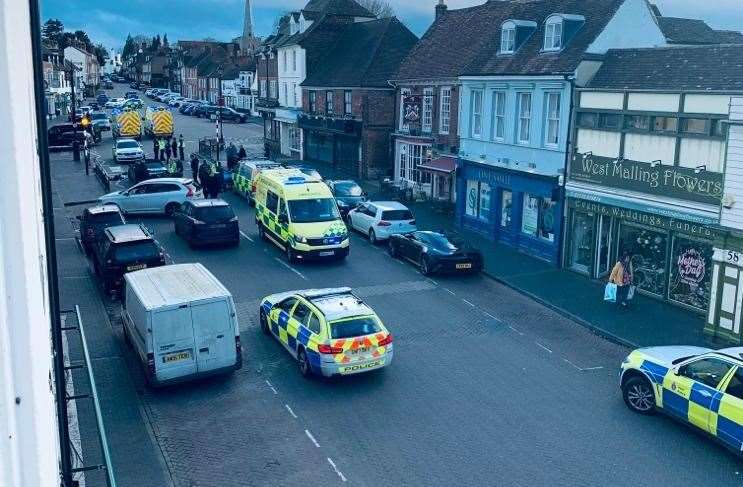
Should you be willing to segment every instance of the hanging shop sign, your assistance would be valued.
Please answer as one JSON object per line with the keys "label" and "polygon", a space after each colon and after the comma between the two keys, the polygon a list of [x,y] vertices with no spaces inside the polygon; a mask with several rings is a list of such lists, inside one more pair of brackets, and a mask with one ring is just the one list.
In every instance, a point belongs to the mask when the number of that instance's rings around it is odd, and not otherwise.
{"label": "hanging shop sign", "polygon": [[569,172],[569,179],[582,182],[656,195],[709,204],[719,205],[723,194],[723,175],[719,173],[703,170],[658,164],[654,166],[650,163],[629,160],[621,158],[617,159],[587,154],[576,153],[573,157]]}
{"label": "hanging shop sign", "polygon": [[599,203],[579,199],[569,198],[568,202],[568,206],[583,211],[614,217],[628,222],[640,224],[655,228],[687,234],[709,240],[714,239],[719,237],[719,233],[708,225],[639,211],[632,209],[606,205]]}
{"label": "hanging shop sign", "polygon": [[407,95],[403,97],[403,116],[405,123],[417,123],[420,121],[422,108],[422,97],[419,95]]}

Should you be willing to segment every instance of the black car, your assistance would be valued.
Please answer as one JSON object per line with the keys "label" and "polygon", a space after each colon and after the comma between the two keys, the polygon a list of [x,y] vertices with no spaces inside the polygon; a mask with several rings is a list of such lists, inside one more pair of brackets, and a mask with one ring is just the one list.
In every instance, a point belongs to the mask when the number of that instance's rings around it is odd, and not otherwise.
{"label": "black car", "polygon": [[193,106],[193,104],[191,103],[185,103],[181,104],[178,110],[180,114],[186,114],[187,110],[191,109]]}
{"label": "black car", "polygon": [[[72,123],[63,123],[50,127],[48,130],[48,145],[51,147],[71,146],[75,138],[75,129]],[[87,136],[85,132],[81,127],[77,127],[76,133],[78,134],[76,136],[81,148]]]}
{"label": "black car", "polygon": [[81,215],[77,217],[80,223],[80,241],[86,255],[90,255],[94,250],[96,245],[102,236],[105,229],[111,226],[122,225],[126,223],[125,220],[118,207],[111,205],[100,205],[85,209]]}
{"label": "black car", "polygon": [[418,231],[405,234],[391,234],[388,244],[389,253],[393,258],[402,257],[419,266],[423,275],[429,275],[434,273],[475,272],[481,271],[483,266],[483,257],[479,250],[474,249],[465,243],[443,233],[427,231]]}
{"label": "black car", "polygon": [[247,115],[239,112],[231,108],[224,107],[220,108],[218,106],[217,110],[209,113],[209,116],[214,115],[215,117],[219,117],[221,112],[221,118],[223,122],[228,122],[230,121],[238,123],[245,123],[247,119]]}
{"label": "black car", "polygon": [[238,219],[230,205],[221,199],[208,199],[206,200],[189,200],[182,205],[180,210],[174,214],[174,221],[175,233],[181,236],[191,245],[222,244],[239,245],[240,233]]}
{"label": "black car", "polygon": [[129,165],[127,174],[130,183],[133,185],[145,180],[171,176],[167,172],[165,165],[160,161],[152,159],[145,160],[140,160]]}
{"label": "black car", "polygon": [[349,211],[354,208],[360,203],[366,201],[366,195],[362,188],[354,181],[350,180],[340,180],[336,181],[326,181],[335,199],[340,213],[345,221]]}
{"label": "black car", "polygon": [[202,105],[193,110],[193,114],[201,118],[210,118],[212,114],[216,113],[219,108],[218,106],[208,105]]}
{"label": "black car", "polygon": [[142,225],[129,224],[106,228],[93,253],[93,263],[96,274],[99,276],[106,291],[112,291],[121,287],[125,273],[147,268],[162,266],[166,264],[164,253],[156,241]]}

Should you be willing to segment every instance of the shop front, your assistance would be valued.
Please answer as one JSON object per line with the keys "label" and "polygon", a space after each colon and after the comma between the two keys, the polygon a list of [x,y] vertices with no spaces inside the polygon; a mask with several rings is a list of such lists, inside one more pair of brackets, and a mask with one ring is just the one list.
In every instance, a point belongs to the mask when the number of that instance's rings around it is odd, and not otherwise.
{"label": "shop front", "polygon": [[477,163],[460,158],[457,173],[457,194],[464,196],[457,198],[457,221],[460,226],[483,234],[494,240],[516,248],[528,254],[558,264],[563,202],[557,177],[551,177]]}
{"label": "shop front", "polygon": [[361,139],[361,122],[349,119],[339,119],[308,115],[300,115],[299,120],[299,128],[304,132],[304,156],[306,160],[332,165],[334,170],[358,178],[361,165],[360,143]]}
{"label": "shop front", "polygon": [[702,313],[707,311],[710,300],[713,267],[712,263],[714,240],[719,237],[719,231],[715,229],[714,220],[691,214],[673,213],[661,208],[640,210],[629,207],[613,205],[604,197],[598,203],[597,198],[583,199],[576,197],[569,190],[567,199],[568,213],[564,262],[567,268],[596,279],[606,279],[619,258],[626,253],[630,258],[636,286],[639,292],[683,306]]}

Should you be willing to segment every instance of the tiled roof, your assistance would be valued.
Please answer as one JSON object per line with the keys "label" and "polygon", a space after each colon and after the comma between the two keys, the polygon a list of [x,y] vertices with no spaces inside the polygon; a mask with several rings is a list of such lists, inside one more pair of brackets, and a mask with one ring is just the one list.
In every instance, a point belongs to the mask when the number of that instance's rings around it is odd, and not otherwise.
{"label": "tiled roof", "polygon": [[702,20],[670,17],[657,17],[659,26],[669,44],[712,44],[719,43],[719,39],[715,31]]}
{"label": "tiled roof", "polygon": [[318,14],[337,15],[341,15],[357,17],[375,17],[368,9],[363,7],[353,0],[310,0],[305,6],[302,11],[308,19]]}
{"label": "tiled roof", "polygon": [[334,47],[323,55],[324,60],[313,72],[309,73],[302,85],[314,87],[389,87],[387,81],[397,70],[402,60],[417,41],[417,37],[395,17],[347,25],[336,39]]}
{"label": "tiled roof", "polygon": [[601,67],[587,87],[591,88],[625,90],[715,91],[722,92],[743,91],[743,49],[738,45],[711,45],[707,46],[678,46],[663,48],[616,50],[609,50]]}
{"label": "tiled roof", "polygon": [[[601,32],[624,0],[503,0],[490,1],[475,7],[446,11],[429,29],[402,65],[396,79],[451,78],[461,75],[517,75],[566,74],[574,71],[587,48]],[[560,52],[543,53],[544,23],[548,16],[555,13],[583,15],[585,22]],[[499,55],[501,24],[510,19],[537,22],[537,29],[519,48],[515,55]]]}
{"label": "tiled roof", "polygon": [[743,33],[738,31],[724,30],[715,30],[716,35],[721,44],[743,44]]}

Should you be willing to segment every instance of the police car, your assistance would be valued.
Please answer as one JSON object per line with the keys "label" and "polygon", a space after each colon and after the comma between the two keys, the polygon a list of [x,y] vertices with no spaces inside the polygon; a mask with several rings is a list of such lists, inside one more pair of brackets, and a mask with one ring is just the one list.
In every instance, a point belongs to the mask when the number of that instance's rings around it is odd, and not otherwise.
{"label": "police car", "polygon": [[620,384],[625,403],[633,411],[643,414],[651,414],[658,410],[709,433],[737,452],[743,452],[743,347],[729,348],[716,351],[701,347],[683,346],[668,346],[636,349],[622,362]]}
{"label": "police car", "polygon": [[294,291],[270,295],[262,300],[259,313],[261,330],[266,334],[275,336],[298,362],[300,373],[307,378],[314,374],[329,377],[337,375],[350,375],[380,369],[389,365],[393,357],[393,338],[375,312],[352,292],[351,288],[332,288]]}

